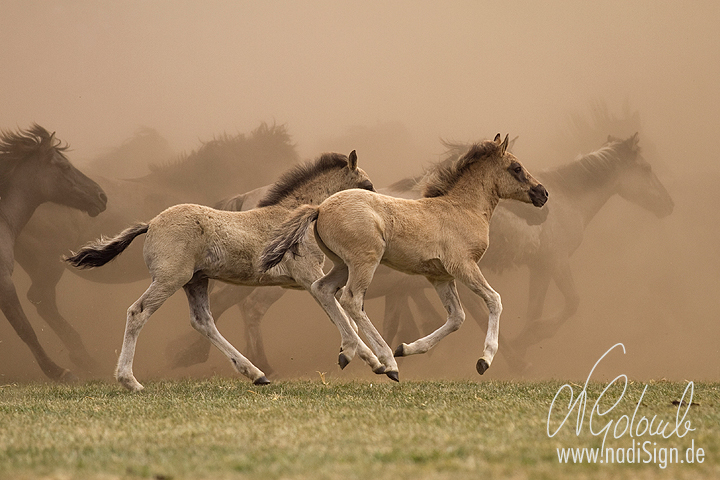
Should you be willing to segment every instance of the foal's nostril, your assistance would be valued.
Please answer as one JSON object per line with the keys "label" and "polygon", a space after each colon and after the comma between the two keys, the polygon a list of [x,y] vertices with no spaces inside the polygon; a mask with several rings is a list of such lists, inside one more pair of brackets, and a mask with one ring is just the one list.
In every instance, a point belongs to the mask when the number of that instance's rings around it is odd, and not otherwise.
{"label": "foal's nostril", "polygon": [[98,195],[100,199],[103,203],[107,203],[108,197],[107,199],[107,195],[103,192],[105,191],[100,191]]}

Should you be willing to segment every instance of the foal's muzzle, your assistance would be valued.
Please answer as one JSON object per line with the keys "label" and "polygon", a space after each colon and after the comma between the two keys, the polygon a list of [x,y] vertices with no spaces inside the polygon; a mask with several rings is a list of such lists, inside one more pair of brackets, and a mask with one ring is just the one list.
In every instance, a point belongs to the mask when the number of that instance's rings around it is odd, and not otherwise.
{"label": "foal's muzzle", "polygon": [[549,196],[548,192],[542,184],[539,184],[530,189],[529,196],[534,206],[538,207],[542,207],[547,201]]}

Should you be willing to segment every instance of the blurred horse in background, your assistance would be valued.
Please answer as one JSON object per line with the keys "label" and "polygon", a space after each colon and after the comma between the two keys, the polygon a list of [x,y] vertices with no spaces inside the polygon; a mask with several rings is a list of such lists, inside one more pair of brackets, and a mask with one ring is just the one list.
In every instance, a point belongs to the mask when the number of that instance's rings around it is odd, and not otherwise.
{"label": "blurred horse in background", "polygon": [[[46,202],[54,202],[95,217],[106,209],[107,196],[102,188],[74,167],[65,156],[66,147],[43,127],[34,124],[30,129],[17,132],[1,132],[0,141],[0,308],[21,339],[27,344],[41,369],[48,378],[55,380],[71,380],[77,378],[69,370],[59,366],[50,359],[42,347],[20,304],[12,277],[15,261],[15,252],[18,236],[40,205]],[[72,350],[85,350],[80,336],[65,324],[49,321],[50,325]],[[47,237],[48,243],[56,240],[52,237]],[[64,224],[65,229],[71,228],[71,224]]]}
{"label": "blurred horse in background", "polygon": [[[205,143],[197,150],[182,156],[172,163],[151,166],[151,173],[139,178],[129,179],[108,178],[101,175],[94,176],[106,192],[109,199],[107,212],[95,218],[87,218],[68,208],[50,204],[40,207],[16,241],[15,255],[19,265],[28,273],[32,283],[26,296],[36,307],[38,313],[56,332],[68,350],[72,362],[86,372],[96,371],[98,365],[84,346],[77,341],[78,335],[72,325],[60,312],[57,305],[56,287],[68,266],[60,259],[75,248],[108,232],[117,231],[140,218],[151,218],[171,205],[188,202],[211,204],[226,196],[272,180],[283,171],[298,162],[298,156],[285,126],[269,126],[263,123],[248,135],[223,135]],[[87,270],[70,269],[73,273],[93,282],[116,284],[134,282],[148,277],[140,246],[132,246],[130,252],[105,269]],[[139,134],[145,137],[148,133],[142,129]],[[125,152],[127,144],[120,147]],[[148,144],[144,141],[135,143]]]}

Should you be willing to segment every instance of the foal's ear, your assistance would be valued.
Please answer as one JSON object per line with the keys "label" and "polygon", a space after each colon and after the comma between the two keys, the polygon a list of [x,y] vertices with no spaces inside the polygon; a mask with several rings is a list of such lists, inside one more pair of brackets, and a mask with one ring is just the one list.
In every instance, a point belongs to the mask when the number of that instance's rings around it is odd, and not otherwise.
{"label": "foal's ear", "polygon": [[348,167],[352,170],[356,170],[357,168],[357,155],[355,150],[353,150],[350,154],[348,158]]}
{"label": "foal's ear", "polygon": [[507,149],[509,142],[509,134],[507,134],[502,144],[501,145],[501,151],[500,156],[504,155]]}
{"label": "foal's ear", "polygon": [[498,133],[497,134],[494,139],[494,142],[499,144],[500,143],[501,135],[502,134]]}

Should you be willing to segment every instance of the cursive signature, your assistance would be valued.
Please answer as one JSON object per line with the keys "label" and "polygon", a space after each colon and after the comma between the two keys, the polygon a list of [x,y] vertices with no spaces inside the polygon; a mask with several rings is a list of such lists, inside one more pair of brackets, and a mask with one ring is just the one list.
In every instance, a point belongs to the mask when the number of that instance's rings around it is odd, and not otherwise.
{"label": "cursive signature", "polygon": [[[614,439],[618,439],[628,433],[631,437],[640,437],[644,435],[661,436],[666,439],[674,435],[682,439],[688,432],[693,431],[690,420],[686,420],[692,401],[694,390],[694,383],[689,380],[678,406],[674,423],[659,418],[655,415],[650,419],[644,415],[637,419],[638,411],[648,386],[646,385],[639,399],[631,417],[625,414],[617,418],[610,418],[612,411],[622,400],[626,392],[628,384],[628,377],[624,374],[620,374],[607,385],[595,401],[588,417],[588,428],[591,435],[596,436],[603,435],[602,447],[603,449],[608,435],[612,429]],[[581,391],[576,396],[571,384],[565,384],[561,386],[555,395],[549,409],[547,421],[547,433],[549,437],[553,437],[560,431],[575,410],[577,414],[575,427],[576,435],[579,436],[585,423],[586,411],[588,404],[588,398],[587,387],[597,366],[610,352],[619,347],[625,352],[625,346],[621,343],[617,343],[605,352],[595,364],[589,374]],[[570,396],[567,408],[567,413],[557,427],[552,431],[551,417],[561,392],[569,390]],[[611,386],[623,382],[623,391],[617,399],[609,408],[602,410],[600,406],[601,401]]]}

